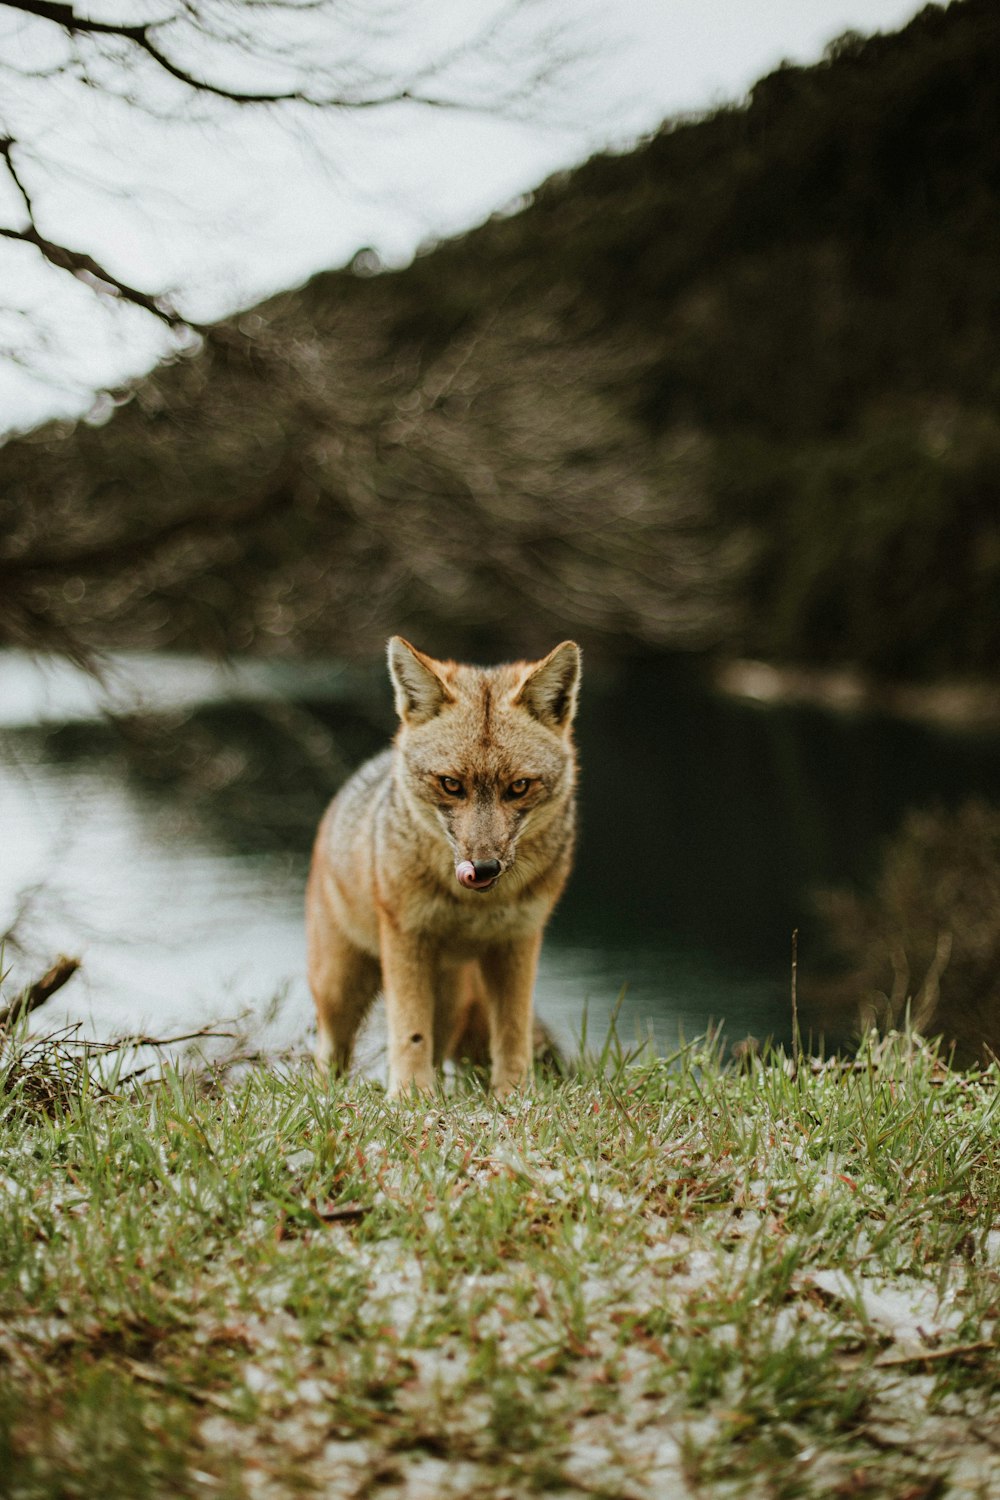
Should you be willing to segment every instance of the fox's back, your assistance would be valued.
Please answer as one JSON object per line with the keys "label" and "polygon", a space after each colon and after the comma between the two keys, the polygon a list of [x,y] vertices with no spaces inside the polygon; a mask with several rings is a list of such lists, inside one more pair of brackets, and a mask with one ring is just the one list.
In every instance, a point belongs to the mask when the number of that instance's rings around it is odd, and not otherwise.
{"label": "fox's back", "polygon": [[357,945],[372,954],[378,954],[377,900],[378,896],[376,826],[378,811],[390,793],[393,751],[390,747],[366,762],[354,772],[329,804],[317,831],[307,889],[307,929],[311,945],[332,916]]}

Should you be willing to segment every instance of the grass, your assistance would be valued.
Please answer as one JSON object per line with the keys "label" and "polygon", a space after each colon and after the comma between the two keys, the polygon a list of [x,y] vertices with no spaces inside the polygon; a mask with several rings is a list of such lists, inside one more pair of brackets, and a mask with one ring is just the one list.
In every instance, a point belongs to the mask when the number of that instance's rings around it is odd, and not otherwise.
{"label": "grass", "polygon": [[307,1071],[254,1068],[229,1084],[195,1071],[134,1080],[59,1061],[59,1086],[38,1086],[44,1055],[11,1041],[0,1065],[0,1492],[11,1500],[208,1496],[459,1497],[889,1496],[901,1500],[1000,1493],[1000,1270],[999,1071],[952,1073],[924,1043],[893,1037],[865,1045],[853,1065],[790,1064],[781,1054],[725,1067],[714,1044],[695,1043],[668,1060],[611,1049],[567,1079],[540,1078],[529,1097],[495,1108],[474,1078],[457,1080],[448,1095],[401,1108],[365,1079],[321,1088]]}

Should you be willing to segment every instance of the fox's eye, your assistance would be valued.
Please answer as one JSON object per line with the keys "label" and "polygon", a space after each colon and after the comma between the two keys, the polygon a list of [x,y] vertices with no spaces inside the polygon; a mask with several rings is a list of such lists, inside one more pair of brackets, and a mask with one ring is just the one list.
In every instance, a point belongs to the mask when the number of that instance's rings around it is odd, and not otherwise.
{"label": "fox's eye", "polygon": [[449,796],[454,797],[462,796],[463,790],[462,784],[458,779],[448,776],[442,776],[438,779],[444,792]]}
{"label": "fox's eye", "polygon": [[524,796],[528,789],[530,784],[530,778],[519,778],[510,784],[508,791],[509,796],[516,799]]}

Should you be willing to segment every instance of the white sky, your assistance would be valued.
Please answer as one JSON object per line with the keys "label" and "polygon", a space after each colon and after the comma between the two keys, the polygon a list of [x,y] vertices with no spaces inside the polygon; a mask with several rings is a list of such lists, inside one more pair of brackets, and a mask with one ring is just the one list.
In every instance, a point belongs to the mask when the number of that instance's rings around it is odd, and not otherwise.
{"label": "white sky", "polygon": [[[349,259],[360,246],[373,245],[388,262],[405,263],[419,243],[465,229],[543,180],[608,145],[621,146],[655,129],[664,118],[736,99],[782,59],[813,62],[828,41],[846,31],[896,30],[922,7],[916,0],[533,0],[537,11],[559,21],[580,59],[531,120],[403,107],[328,118],[313,114],[290,129],[272,116],[239,112],[162,126],[90,91],[86,98],[51,81],[25,84],[0,102],[0,132],[35,141],[54,165],[31,167],[37,219],[44,233],[92,254],[125,280],[152,291],[171,289],[184,312],[197,319],[211,319]],[[167,345],[153,318],[108,303],[40,262],[35,251],[0,240],[0,430],[87,410],[95,390],[147,369]],[[403,40],[391,45],[432,50],[439,40],[427,31],[431,17],[444,45],[463,27],[496,11],[499,0],[406,0]],[[52,28],[0,8],[0,58],[40,65],[52,56]],[[17,224],[20,206],[9,182],[0,182],[0,222]],[[83,14],[122,14],[115,4],[94,2]],[[382,41],[382,59],[393,56],[389,42]]]}

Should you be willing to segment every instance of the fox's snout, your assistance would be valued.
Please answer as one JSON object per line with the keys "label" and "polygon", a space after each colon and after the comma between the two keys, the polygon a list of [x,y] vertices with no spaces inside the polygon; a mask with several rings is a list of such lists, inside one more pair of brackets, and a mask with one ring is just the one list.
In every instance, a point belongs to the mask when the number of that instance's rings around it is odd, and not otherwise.
{"label": "fox's snout", "polygon": [[468,889],[483,890],[489,889],[497,880],[502,870],[501,862],[497,859],[460,861],[456,866],[456,876],[462,886]]}

